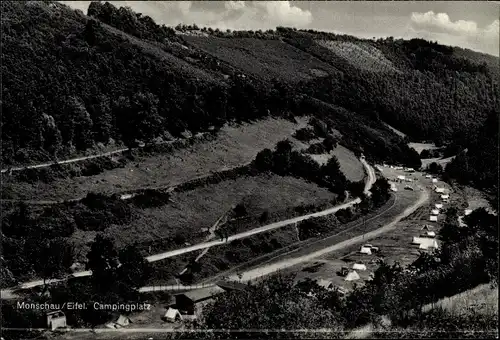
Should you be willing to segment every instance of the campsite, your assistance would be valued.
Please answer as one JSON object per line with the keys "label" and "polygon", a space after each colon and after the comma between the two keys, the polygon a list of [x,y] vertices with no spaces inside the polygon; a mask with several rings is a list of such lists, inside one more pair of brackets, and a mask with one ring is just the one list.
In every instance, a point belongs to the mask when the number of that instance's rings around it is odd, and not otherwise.
{"label": "campsite", "polygon": [[116,2],[50,1],[2,1],[1,225],[1,340],[168,339],[374,338],[497,337],[498,311],[479,300],[498,296],[498,124],[499,112],[498,5],[491,2],[458,3],[394,2],[366,4],[357,2],[237,1]]}

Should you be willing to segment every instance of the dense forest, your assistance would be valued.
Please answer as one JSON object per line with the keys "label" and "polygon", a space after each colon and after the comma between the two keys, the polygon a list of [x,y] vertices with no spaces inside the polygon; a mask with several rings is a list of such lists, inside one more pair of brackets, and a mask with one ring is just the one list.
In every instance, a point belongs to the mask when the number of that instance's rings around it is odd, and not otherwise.
{"label": "dense forest", "polygon": [[[392,39],[364,40],[344,35],[284,28],[274,30],[233,32],[182,26],[171,28],[156,24],[151,18],[126,8],[117,8],[108,3],[92,2],[87,16],[58,3],[48,2],[3,2],[2,72],[3,76],[2,101],[2,160],[5,165],[23,164],[74,155],[99,145],[117,143],[132,146],[139,141],[149,142],[181,136],[183,131],[200,132],[233,121],[249,121],[270,115],[285,116],[322,113],[321,117],[343,133],[343,143],[358,153],[362,152],[374,160],[383,159],[418,167],[419,162],[400,137],[392,136],[383,123],[394,126],[415,140],[430,140],[458,151],[484,144],[480,131],[487,117],[499,114],[498,58],[418,39],[406,41]],[[284,81],[241,71],[241,61],[226,62],[186,38],[185,32],[200,31],[207,35],[204,44],[229,39],[234,47],[255,40],[278,40],[300,52],[330,66],[327,74],[307,80],[299,79],[293,85]],[[498,169],[496,148],[483,148],[480,152],[460,156],[448,173],[454,177],[465,167],[468,175],[461,180],[491,188],[493,173]],[[355,58],[346,59],[318,42],[359,45],[389,65],[381,72],[357,67]],[[253,54],[270,52],[256,45]],[[492,142],[496,136],[489,131],[487,137]]]}

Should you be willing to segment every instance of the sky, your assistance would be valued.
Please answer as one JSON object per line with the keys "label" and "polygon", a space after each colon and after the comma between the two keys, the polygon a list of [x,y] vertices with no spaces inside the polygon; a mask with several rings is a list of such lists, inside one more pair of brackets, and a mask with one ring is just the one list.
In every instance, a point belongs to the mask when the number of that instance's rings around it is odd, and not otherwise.
{"label": "sky", "polygon": [[[180,23],[224,29],[243,29],[247,30],[268,29],[278,26],[295,27],[303,29],[313,29],[347,34],[365,38],[392,36],[396,38],[422,38],[435,41],[447,45],[457,46],[499,56],[499,31],[500,1],[338,1],[109,1],[117,7],[128,6],[135,11],[151,17],[158,23],[173,26]],[[59,1],[79,10],[86,12],[90,1]]]}

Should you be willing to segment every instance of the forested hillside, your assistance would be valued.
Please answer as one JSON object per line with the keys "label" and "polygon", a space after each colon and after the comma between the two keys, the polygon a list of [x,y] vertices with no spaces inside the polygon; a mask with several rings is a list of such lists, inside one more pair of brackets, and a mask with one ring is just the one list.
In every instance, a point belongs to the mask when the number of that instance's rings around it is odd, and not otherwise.
{"label": "forested hillside", "polygon": [[[125,8],[116,8],[108,3],[93,2],[86,15],[58,3],[44,2],[3,2],[2,68],[3,80],[2,161],[6,164],[21,164],[74,155],[101,143],[105,145],[113,141],[133,146],[137,139],[146,142],[180,136],[183,131],[200,132],[227,122],[258,119],[268,115],[290,116],[308,114],[319,114],[343,135],[343,144],[374,159],[385,159],[418,166],[417,157],[383,123],[388,123],[416,140],[433,140],[439,145],[451,145],[461,150],[482,144],[479,131],[488,115],[499,115],[498,58],[457,48],[447,47],[420,39],[406,41],[392,39],[366,40],[328,33],[281,28],[264,32],[258,31],[225,32],[193,26],[166,27],[155,24],[152,19]],[[482,163],[474,156],[470,160],[470,167],[487,170],[498,164]],[[493,152],[485,158],[497,159]]]}

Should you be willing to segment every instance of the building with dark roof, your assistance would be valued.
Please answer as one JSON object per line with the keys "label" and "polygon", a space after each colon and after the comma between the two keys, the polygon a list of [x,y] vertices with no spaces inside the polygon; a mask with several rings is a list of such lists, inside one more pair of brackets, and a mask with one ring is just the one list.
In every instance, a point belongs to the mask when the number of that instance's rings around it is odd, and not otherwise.
{"label": "building with dark roof", "polygon": [[192,290],[175,296],[175,302],[176,307],[181,313],[188,314],[195,314],[196,305],[202,302],[208,301],[212,299],[216,296],[226,291],[222,287],[217,286],[210,287]]}

